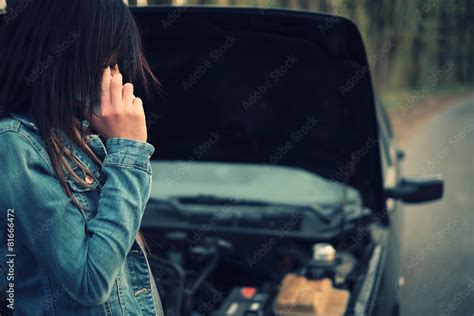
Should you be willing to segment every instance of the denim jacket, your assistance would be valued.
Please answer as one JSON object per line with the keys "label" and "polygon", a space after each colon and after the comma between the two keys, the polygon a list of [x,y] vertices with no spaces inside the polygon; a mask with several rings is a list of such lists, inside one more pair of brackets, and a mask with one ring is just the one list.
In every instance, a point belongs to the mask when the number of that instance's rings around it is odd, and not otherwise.
{"label": "denim jacket", "polygon": [[88,135],[87,142],[96,154],[104,160],[101,169],[82,151],[74,143],[72,150],[75,157],[93,172],[94,177],[85,176],[80,168],[75,168],[76,173],[92,185],[84,188],[67,172],[65,176],[68,186],[81,208],[76,207],[65,193],[59,181],[34,121],[26,116],[11,113],[0,120],[0,174],[1,178],[0,203],[0,306],[4,307],[2,314],[9,312],[18,315],[163,315],[161,304],[147,257],[136,237],[150,192],[151,180],[151,168],[149,159],[154,150],[152,144],[120,138],[110,138],[104,144],[97,135]]}

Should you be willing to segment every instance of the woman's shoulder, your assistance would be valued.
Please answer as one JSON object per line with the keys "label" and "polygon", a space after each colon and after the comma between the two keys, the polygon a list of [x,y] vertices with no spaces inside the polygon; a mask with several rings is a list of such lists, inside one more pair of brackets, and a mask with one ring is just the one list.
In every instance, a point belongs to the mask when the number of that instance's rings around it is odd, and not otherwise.
{"label": "woman's shoulder", "polygon": [[38,133],[38,128],[36,122],[31,116],[10,112],[0,118],[0,133],[11,132],[29,132]]}
{"label": "woman's shoulder", "polygon": [[29,160],[34,159],[36,157],[45,161],[49,166],[50,164],[49,157],[42,141],[38,133],[38,129],[34,120],[30,117],[23,115],[12,113],[0,118],[0,151],[1,155],[7,154],[15,156],[26,155]]}

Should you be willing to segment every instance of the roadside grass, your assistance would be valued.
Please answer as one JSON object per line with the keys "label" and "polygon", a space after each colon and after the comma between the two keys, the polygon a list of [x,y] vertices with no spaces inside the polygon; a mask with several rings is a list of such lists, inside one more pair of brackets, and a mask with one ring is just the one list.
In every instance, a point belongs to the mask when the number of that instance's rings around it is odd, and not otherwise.
{"label": "roadside grass", "polygon": [[453,97],[464,94],[474,93],[474,86],[449,85],[447,86],[438,87],[435,89],[423,91],[423,88],[417,89],[412,89],[382,90],[379,96],[382,105],[390,112],[399,110],[403,107],[408,105],[414,108],[415,107],[424,104],[428,99],[437,98],[446,98]]}

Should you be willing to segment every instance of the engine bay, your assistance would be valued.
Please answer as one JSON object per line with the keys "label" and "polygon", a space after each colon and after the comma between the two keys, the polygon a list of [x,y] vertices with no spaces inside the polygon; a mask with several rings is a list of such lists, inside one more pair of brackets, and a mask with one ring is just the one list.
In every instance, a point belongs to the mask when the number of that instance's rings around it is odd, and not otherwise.
{"label": "engine bay", "polygon": [[[323,234],[306,234],[302,228],[323,220],[309,212],[292,212],[294,218],[282,217],[281,212],[273,212],[275,219],[270,216],[262,221],[262,213],[244,213],[236,220],[235,215],[225,219],[207,216],[193,205],[194,212],[188,212],[187,217],[175,210],[168,212],[162,211],[169,208],[162,205],[161,211],[145,213],[143,230],[151,253],[149,260],[160,294],[166,316],[290,316],[349,315],[353,309],[365,275],[375,244],[369,231],[360,229],[365,226],[363,219],[337,230],[332,234],[327,233],[332,229],[321,230]],[[272,227],[252,226],[249,218],[261,216],[255,220]],[[213,208],[208,205],[199,208]],[[234,213],[227,210],[226,215]]]}

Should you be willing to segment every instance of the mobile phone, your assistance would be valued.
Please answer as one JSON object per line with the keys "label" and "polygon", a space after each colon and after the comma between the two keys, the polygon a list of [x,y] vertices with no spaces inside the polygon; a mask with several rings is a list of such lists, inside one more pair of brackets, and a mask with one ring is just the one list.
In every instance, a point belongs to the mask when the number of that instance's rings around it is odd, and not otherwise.
{"label": "mobile phone", "polygon": [[100,99],[99,101],[94,103],[92,107],[92,113],[97,116],[100,117],[101,115],[101,104]]}
{"label": "mobile phone", "polygon": [[99,97],[99,100],[95,99],[93,100],[89,97],[84,97],[86,98],[81,97],[81,95],[79,92],[75,94],[75,97],[76,101],[80,103],[87,108],[90,106],[91,102],[93,102],[92,107],[92,114],[93,114],[100,117],[101,115],[101,101]]}

